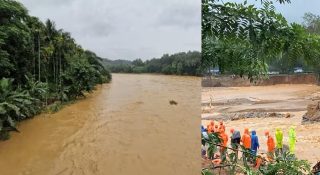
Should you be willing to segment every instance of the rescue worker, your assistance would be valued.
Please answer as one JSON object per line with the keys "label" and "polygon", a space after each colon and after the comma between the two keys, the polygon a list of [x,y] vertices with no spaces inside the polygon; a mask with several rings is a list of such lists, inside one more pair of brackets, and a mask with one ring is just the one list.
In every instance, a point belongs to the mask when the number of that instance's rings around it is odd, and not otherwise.
{"label": "rescue worker", "polygon": [[[258,150],[260,145],[259,144],[259,140],[257,134],[256,136],[256,131],[254,130],[252,131],[251,142],[251,150],[253,155],[256,156],[257,154],[257,150]],[[253,160],[255,160],[254,158]]]}
{"label": "rescue worker", "polygon": [[214,132],[214,121],[211,120],[209,124],[207,126],[207,130],[208,134],[210,134]]}
{"label": "rescue worker", "polygon": [[248,162],[250,158],[251,144],[251,138],[249,133],[249,129],[247,128],[245,128],[244,133],[242,136],[241,141],[245,149],[243,155],[242,154],[244,164],[247,165],[247,160]]}
{"label": "rescue worker", "polygon": [[238,148],[240,144],[241,139],[241,135],[239,131],[238,130],[234,130],[233,128],[230,129],[231,137],[231,146],[233,149],[237,149],[235,150],[234,151],[236,155],[235,158],[235,162],[237,161],[238,157]]}
{"label": "rescue worker", "polygon": [[202,126],[201,127],[201,132],[202,136],[206,139],[208,139],[208,134],[206,129]]}
{"label": "rescue worker", "polygon": [[205,130],[204,126],[201,125],[201,132],[206,132],[206,128]]}
{"label": "rescue worker", "polygon": [[222,162],[224,162],[226,159],[226,153],[227,149],[226,149],[228,141],[228,136],[225,131],[224,129],[221,129],[219,134],[221,139],[222,139],[222,143],[221,144],[222,146],[220,148],[220,153]]}
{"label": "rescue worker", "polygon": [[265,135],[267,138],[267,154],[269,161],[273,160],[274,156],[275,148],[275,144],[274,139],[270,134],[268,130],[267,132],[266,130]]}
{"label": "rescue worker", "polygon": [[276,131],[275,135],[276,139],[276,154],[277,156],[282,155],[283,151],[283,131],[279,128],[277,128]]}
{"label": "rescue worker", "polygon": [[295,128],[292,126],[291,125],[289,132],[289,149],[291,154],[294,154],[295,148],[296,139],[296,135]]}
{"label": "rescue worker", "polygon": [[220,126],[216,125],[215,124],[213,132],[215,133],[219,133],[220,132],[219,127]]}
{"label": "rescue worker", "polygon": [[232,133],[231,138],[231,147],[237,149],[238,149],[238,145],[240,145],[241,137],[241,135],[239,131],[238,130],[234,130],[232,127],[230,130],[231,135]]}
{"label": "rescue worker", "polygon": [[225,130],[226,129],[224,124],[223,121],[219,121],[221,122],[218,124],[220,124],[219,129],[221,129]]}
{"label": "rescue worker", "polygon": [[208,134],[205,128],[201,125],[201,132],[202,136],[204,139],[201,139],[201,145],[202,143],[201,148],[201,154],[203,158],[206,158],[206,149],[207,151],[206,147],[207,147],[205,140],[206,139],[208,139]]}

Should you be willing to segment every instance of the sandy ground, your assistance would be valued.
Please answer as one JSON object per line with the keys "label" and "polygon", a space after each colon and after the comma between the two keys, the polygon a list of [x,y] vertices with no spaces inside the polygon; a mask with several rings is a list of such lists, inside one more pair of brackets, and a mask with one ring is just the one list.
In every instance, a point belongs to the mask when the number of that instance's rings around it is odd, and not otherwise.
{"label": "sandy ground", "polygon": [[[190,175],[199,174],[201,157],[199,152],[200,144],[199,122],[200,103],[200,78],[191,77],[155,75],[114,74],[112,82],[99,87],[95,92],[85,99],[64,108],[60,111],[51,115],[41,115],[33,119],[21,123],[19,127],[20,134],[12,133],[12,139],[0,143],[0,174],[11,175],[140,175],[174,175],[179,174]],[[175,100],[179,105],[170,105],[169,100]]]}
{"label": "sandy ground", "polygon": [[284,143],[288,145],[288,130],[291,125],[296,127],[297,136],[296,153],[299,158],[308,160],[313,164],[320,160],[320,124],[313,124],[301,125],[302,116],[306,111],[307,104],[319,98],[320,87],[312,85],[276,85],[274,86],[263,86],[241,87],[215,88],[202,88],[202,122],[205,126],[209,120],[206,119],[213,119],[221,113],[225,113],[248,112],[255,111],[272,112],[289,113],[294,115],[294,117],[288,118],[259,118],[245,119],[234,121],[226,121],[227,131],[232,127],[243,132],[245,127],[256,130],[259,137],[261,146],[260,151],[262,152],[266,152],[266,139],[263,135],[265,130],[269,130],[273,135],[276,128],[281,128],[284,132]]}

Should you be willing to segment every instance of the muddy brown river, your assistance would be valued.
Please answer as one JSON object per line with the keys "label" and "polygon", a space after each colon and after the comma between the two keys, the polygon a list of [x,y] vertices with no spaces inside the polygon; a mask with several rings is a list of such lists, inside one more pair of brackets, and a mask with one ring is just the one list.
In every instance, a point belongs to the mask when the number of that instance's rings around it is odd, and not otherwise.
{"label": "muddy brown river", "polygon": [[[55,114],[41,114],[33,119],[22,122],[18,127],[21,133],[11,133],[11,139],[0,143],[0,173],[6,175],[130,175],[169,175],[178,174],[191,175],[198,174],[201,168],[199,122],[200,124],[200,78],[179,76],[119,74],[113,74],[113,81],[109,84],[99,85],[96,90],[85,99],[80,100],[73,104],[67,106]],[[170,100],[178,101],[178,105],[169,105]]]}

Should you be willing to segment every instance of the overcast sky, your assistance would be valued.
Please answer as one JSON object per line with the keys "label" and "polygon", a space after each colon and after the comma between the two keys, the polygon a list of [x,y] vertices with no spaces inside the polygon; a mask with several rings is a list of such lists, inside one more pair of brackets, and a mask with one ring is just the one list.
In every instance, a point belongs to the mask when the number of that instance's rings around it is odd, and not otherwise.
{"label": "overcast sky", "polygon": [[170,54],[182,51],[195,50],[200,51],[201,45],[201,7],[200,0],[20,0],[27,8],[30,14],[38,17],[43,21],[49,18],[55,21],[57,28],[62,28],[70,33],[82,47],[93,51],[102,57],[112,59],[133,59],[137,58],[148,59],[155,57],[159,57],[166,53]]}
{"label": "overcast sky", "polygon": [[[288,22],[296,22],[301,23],[303,22],[303,18],[304,13],[309,12],[319,15],[320,15],[320,0],[291,0],[291,3],[289,4],[284,4],[274,3],[274,7],[275,6],[277,11],[283,14],[285,18],[286,18]],[[253,0],[248,0],[248,3],[253,4],[260,4],[260,0],[257,1]],[[244,0],[224,0],[224,2],[244,2]]]}

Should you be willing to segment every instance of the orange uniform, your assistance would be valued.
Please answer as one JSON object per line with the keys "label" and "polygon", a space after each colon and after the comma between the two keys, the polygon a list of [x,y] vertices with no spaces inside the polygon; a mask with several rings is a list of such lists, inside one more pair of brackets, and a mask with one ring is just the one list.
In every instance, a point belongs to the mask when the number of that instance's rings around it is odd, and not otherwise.
{"label": "orange uniform", "polygon": [[218,125],[215,125],[214,128],[213,132],[218,133],[220,132]]}
{"label": "orange uniform", "polygon": [[251,137],[249,133],[249,129],[247,128],[245,128],[244,133],[241,139],[242,142],[244,147],[248,149],[251,149]]}
{"label": "orange uniform", "polygon": [[222,129],[225,130],[225,126],[221,120],[219,128],[221,131]]}
{"label": "orange uniform", "polygon": [[223,128],[221,130],[220,128],[219,135],[221,139],[221,144],[222,146],[220,148],[220,152],[221,160],[224,162],[226,159],[226,153],[228,140],[228,136]]}
{"label": "orange uniform", "polygon": [[220,135],[220,136],[222,140],[222,145],[226,147],[227,147],[228,139],[229,139],[227,133],[226,135],[225,131],[222,130],[221,134]]}
{"label": "orange uniform", "polygon": [[207,131],[209,134],[214,132],[214,121],[210,121],[210,124],[207,125]]}
{"label": "orange uniform", "polygon": [[265,134],[266,137],[267,135],[267,146],[268,148],[267,157],[269,161],[272,161],[274,157],[275,146],[275,142],[273,137],[270,135],[269,131],[266,131]]}
{"label": "orange uniform", "polygon": [[269,152],[273,152],[275,149],[275,145],[274,138],[272,136],[268,135],[267,143],[268,151]]}

